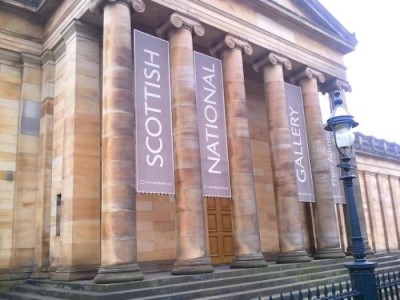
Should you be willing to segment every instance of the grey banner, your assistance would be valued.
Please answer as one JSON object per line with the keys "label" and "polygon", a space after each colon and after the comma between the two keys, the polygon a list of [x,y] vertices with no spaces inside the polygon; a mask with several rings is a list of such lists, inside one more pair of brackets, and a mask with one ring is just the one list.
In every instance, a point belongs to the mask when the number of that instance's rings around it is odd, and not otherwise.
{"label": "grey banner", "polygon": [[330,173],[333,193],[334,203],[339,204],[346,204],[346,200],[344,196],[342,184],[340,180],[340,172],[337,166],[339,162],[338,158],[338,154],[336,150],[336,147],[333,140],[333,136],[332,132],[325,131],[325,135],[327,151],[330,168]]}
{"label": "grey banner", "polygon": [[137,191],[144,193],[175,194],[172,128],[171,101],[169,65],[169,46],[167,41],[152,36],[136,30],[134,32],[134,59],[135,81],[136,129],[136,145]]}
{"label": "grey banner", "polygon": [[203,192],[203,196],[226,197],[231,197],[229,168],[226,133],[225,112],[222,73],[222,65],[220,60],[195,52],[194,55],[195,63],[196,85],[197,116],[198,120],[201,161]]}
{"label": "grey banner", "polygon": [[309,155],[304,113],[302,94],[300,88],[291,84],[285,83],[285,89],[287,104],[287,110],[292,140],[293,159],[295,163],[295,169],[297,181],[297,186],[299,201],[304,202],[315,202],[312,176]]}

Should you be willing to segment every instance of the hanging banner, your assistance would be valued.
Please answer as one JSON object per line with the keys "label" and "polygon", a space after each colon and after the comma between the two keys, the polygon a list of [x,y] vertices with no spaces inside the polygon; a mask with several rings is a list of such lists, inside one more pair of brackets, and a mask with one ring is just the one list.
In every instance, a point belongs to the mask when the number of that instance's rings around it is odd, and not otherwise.
{"label": "hanging banner", "polygon": [[339,162],[338,158],[338,154],[333,140],[333,133],[328,131],[324,131],[325,133],[326,145],[330,170],[330,174],[333,193],[334,203],[339,204],[346,204],[346,200],[344,196],[343,189],[340,178],[340,172],[337,166]]}
{"label": "hanging banner", "polygon": [[291,84],[285,83],[285,87],[287,110],[291,134],[293,157],[297,181],[297,186],[299,201],[304,202],[315,202],[312,176],[309,155],[304,113],[302,94],[300,88]]}
{"label": "hanging banner", "polygon": [[230,179],[226,132],[225,112],[222,73],[222,65],[221,61],[212,57],[204,55],[200,53],[194,52],[195,69],[196,79],[196,91],[197,113],[199,131],[199,135],[203,189],[203,196],[226,197],[231,197]]}
{"label": "hanging banner", "polygon": [[134,30],[134,55],[135,89],[136,133],[136,145],[137,191],[142,193],[175,194],[172,125],[171,102],[169,65],[169,47],[168,42],[150,35]]}

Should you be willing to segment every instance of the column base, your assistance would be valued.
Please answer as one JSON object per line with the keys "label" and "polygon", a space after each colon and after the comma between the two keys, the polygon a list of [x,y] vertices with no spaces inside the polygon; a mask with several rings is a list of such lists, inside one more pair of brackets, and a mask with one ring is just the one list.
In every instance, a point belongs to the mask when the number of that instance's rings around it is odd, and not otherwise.
{"label": "column base", "polygon": [[140,268],[137,264],[127,264],[123,265],[119,265],[105,266],[100,268],[97,275],[94,279],[94,283],[101,284],[116,283],[134,281],[139,281],[144,279],[144,275],[141,273]]}
{"label": "column base", "polygon": [[310,262],[311,260],[311,258],[310,258],[305,250],[296,250],[298,251],[284,252],[280,252],[279,254],[276,262],[280,264],[287,263],[293,263],[306,262]]}
{"label": "column base", "polygon": [[0,281],[17,281],[22,280],[29,279],[32,272],[32,268],[30,267],[22,267],[18,268],[9,268],[0,270]]}
{"label": "column base", "polygon": [[49,272],[47,267],[39,267],[34,269],[32,274],[31,274],[30,278],[35,279],[46,279],[50,278]]}
{"label": "column base", "polygon": [[344,258],[345,256],[345,255],[341,248],[327,248],[329,249],[325,249],[317,250],[314,256],[315,259],[322,259],[339,258]]}
{"label": "column base", "polygon": [[[365,252],[367,255],[371,255],[375,253],[369,245],[368,241],[366,240],[364,240],[364,246]],[[347,257],[348,256],[353,256],[353,251],[352,246],[348,246],[345,253]]]}
{"label": "column base", "polygon": [[99,266],[98,265],[94,266],[59,266],[55,272],[51,274],[50,279],[56,281],[70,281],[86,279],[92,279],[96,276]]}
{"label": "column base", "polygon": [[267,267],[267,264],[263,255],[260,252],[260,254],[241,256],[236,256],[230,266],[231,269],[244,268],[252,268]]}
{"label": "column base", "polygon": [[178,260],[175,262],[173,270],[171,272],[172,275],[193,275],[197,274],[210,273],[214,272],[214,268],[211,265],[210,259],[207,257],[208,258],[201,257],[203,258],[199,258],[188,260]]}

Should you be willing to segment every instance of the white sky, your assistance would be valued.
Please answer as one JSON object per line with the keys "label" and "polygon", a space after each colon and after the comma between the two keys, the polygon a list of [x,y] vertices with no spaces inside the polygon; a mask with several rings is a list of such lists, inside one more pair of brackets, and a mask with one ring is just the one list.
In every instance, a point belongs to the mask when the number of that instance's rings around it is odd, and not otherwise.
{"label": "white sky", "polygon": [[355,129],[367,135],[372,135],[377,138],[400,144],[400,99],[399,95],[400,83],[400,1],[394,0],[369,1],[355,0],[319,0],[346,29],[351,33],[355,32],[358,43],[355,51],[345,56],[345,64],[347,68],[347,78],[352,87],[352,93],[347,93],[348,110],[361,125]]}

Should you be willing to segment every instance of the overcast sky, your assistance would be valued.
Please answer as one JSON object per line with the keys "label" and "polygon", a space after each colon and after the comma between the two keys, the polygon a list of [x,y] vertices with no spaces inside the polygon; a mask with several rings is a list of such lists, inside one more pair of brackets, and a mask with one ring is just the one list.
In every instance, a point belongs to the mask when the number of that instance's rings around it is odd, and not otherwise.
{"label": "overcast sky", "polygon": [[358,43],[355,52],[345,55],[345,64],[347,68],[347,78],[352,87],[352,93],[346,95],[349,111],[361,125],[355,130],[382,139],[400,144],[400,53],[400,1],[394,0],[369,1],[351,0],[319,0],[332,14],[332,15],[352,33],[355,32]]}

